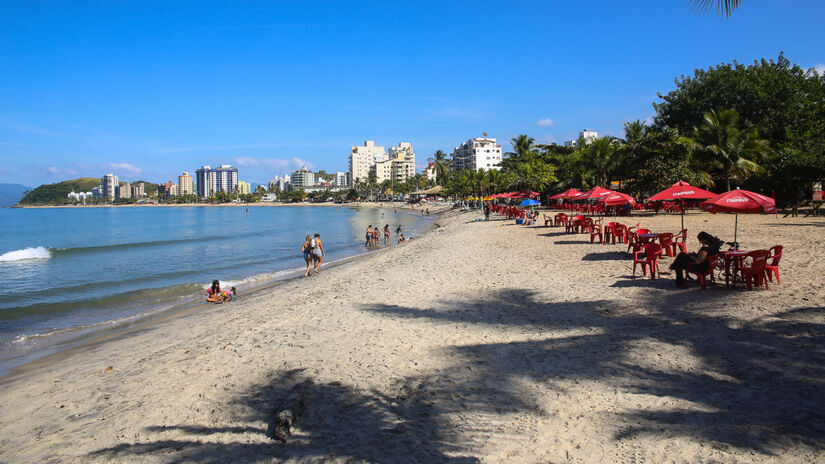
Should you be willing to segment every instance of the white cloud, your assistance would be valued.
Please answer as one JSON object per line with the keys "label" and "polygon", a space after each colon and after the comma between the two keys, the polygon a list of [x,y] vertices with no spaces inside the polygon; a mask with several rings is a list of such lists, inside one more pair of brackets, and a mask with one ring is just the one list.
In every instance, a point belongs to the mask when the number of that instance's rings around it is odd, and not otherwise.
{"label": "white cloud", "polygon": [[536,125],[542,127],[549,127],[555,125],[555,123],[552,119],[546,118],[542,118],[537,121]]}
{"label": "white cloud", "polygon": [[277,171],[295,169],[305,166],[311,169],[315,168],[314,164],[306,160],[296,157],[290,159],[270,158],[240,157],[235,158],[235,162],[239,167],[262,168]]}
{"label": "white cloud", "polygon": [[56,174],[60,173],[60,171],[57,167],[53,166],[49,166],[47,169],[49,173]]}
{"label": "white cloud", "polygon": [[125,171],[132,174],[139,174],[143,171],[141,169],[131,164],[127,163],[109,163],[108,165],[110,168],[122,171]]}

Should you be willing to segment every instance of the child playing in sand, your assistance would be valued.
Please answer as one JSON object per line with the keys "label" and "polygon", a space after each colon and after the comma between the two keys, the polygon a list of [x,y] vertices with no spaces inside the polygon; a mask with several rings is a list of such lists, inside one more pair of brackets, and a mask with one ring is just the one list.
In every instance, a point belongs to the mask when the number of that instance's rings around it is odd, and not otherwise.
{"label": "child playing in sand", "polygon": [[[220,285],[218,280],[213,280],[211,287],[206,291],[206,303],[214,303],[218,304],[223,303],[232,299],[232,295],[227,295],[227,292],[221,291]],[[236,287],[232,287],[231,292],[234,293]]]}

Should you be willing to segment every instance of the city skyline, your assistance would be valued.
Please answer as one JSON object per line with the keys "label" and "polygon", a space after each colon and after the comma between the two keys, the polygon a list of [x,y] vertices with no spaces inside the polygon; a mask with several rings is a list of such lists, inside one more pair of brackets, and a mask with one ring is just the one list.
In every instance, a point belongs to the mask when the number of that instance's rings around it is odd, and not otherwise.
{"label": "city skyline", "polygon": [[[305,165],[314,170],[346,171],[349,146],[369,140],[388,146],[403,140],[416,146],[416,172],[420,172],[436,149],[449,153],[466,139],[488,132],[509,152],[509,140],[522,132],[542,143],[570,140],[585,128],[607,135],[620,135],[623,122],[652,117],[656,94],[674,89],[673,79],[721,63],[774,59],[781,53],[800,66],[825,70],[821,26],[825,5],[812,0],[787,5],[763,0],[746,1],[729,20],[699,15],[684,2],[650,2],[632,5],[606,1],[587,4],[483,4],[460,2],[415,5],[391,4],[364,6],[252,4],[241,10],[219,3],[146,4],[139,9],[127,4],[74,5],[57,3],[49,8],[18,2],[0,6],[0,181],[34,186],[73,178],[113,172],[123,179],[165,181],[204,164],[230,163],[257,176],[244,179],[257,184]],[[368,22],[369,34],[359,28]]]}

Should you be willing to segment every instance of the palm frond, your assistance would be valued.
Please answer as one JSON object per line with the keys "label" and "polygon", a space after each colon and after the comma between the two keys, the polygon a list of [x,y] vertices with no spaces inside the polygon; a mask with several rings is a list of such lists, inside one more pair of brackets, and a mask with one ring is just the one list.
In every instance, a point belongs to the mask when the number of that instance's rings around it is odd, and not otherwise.
{"label": "palm frond", "polygon": [[701,15],[705,15],[714,8],[719,16],[724,16],[729,19],[734,10],[738,8],[742,2],[742,0],[688,0],[690,7]]}

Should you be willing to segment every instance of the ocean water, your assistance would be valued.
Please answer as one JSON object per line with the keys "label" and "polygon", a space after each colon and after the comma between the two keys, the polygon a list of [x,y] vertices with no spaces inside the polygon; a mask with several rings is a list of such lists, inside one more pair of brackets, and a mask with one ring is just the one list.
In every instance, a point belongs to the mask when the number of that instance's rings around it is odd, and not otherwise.
{"label": "ocean water", "polygon": [[219,279],[223,288],[237,285],[239,294],[306,268],[299,250],[307,234],[320,233],[327,255],[325,262],[333,262],[368,251],[363,244],[366,225],[389,224],[394,232],[399,223],[408,238],[421,233],[429,219],[409,212],[396,211],[390,208],[307,207],[249,207],[208,207],[83,208],[49,209],[0,209],[0,376],[11,367],[52,352],[62,345],[102,328],[137,320],[158,312],[200,303],[205,289],[213,279]]}

